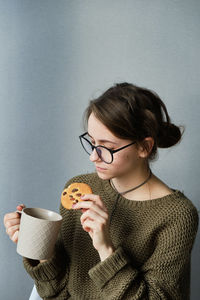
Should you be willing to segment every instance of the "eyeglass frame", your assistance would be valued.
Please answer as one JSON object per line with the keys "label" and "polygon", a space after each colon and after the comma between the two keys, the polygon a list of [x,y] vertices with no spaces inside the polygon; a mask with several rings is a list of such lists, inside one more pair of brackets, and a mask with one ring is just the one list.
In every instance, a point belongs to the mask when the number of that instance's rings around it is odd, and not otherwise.
{"label": "eyeglass frame", "polygon": [[[133,142],[127,145],[126,145],[114,150],[108,148],[102,145],[99,145],[95,146],[86,138],[85,137],[86,134],[88,134],[88,132],[86,132],[79,136],[79,137],[81,144],[86,153],[88,153],[90,156],[93,152],[95,148],[97,154],[99,158],[107,164],[111,164],[112,163],[114,159],[113,154],[130,146],[136,143],[136,141]],[[102,159],[99,154],[97,150],[98,146],[99,147],[103,148],[109,151],[111,155],[112,160],[110,161],[112,162],[107,162]],[[84,146],[83,147],[82,139],[86,140],[91,146],[92,150],[92,152],[90,153],[86,150]]]}

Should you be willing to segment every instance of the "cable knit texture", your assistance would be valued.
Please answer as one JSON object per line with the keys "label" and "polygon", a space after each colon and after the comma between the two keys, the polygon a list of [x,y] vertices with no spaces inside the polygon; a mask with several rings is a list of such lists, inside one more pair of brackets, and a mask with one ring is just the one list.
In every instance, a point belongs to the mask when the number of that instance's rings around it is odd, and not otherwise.
{"label": "cable knit texture", "polygon": [[61,232],[55,248],[55,252],[52,258],[43,264],[24,258],[24,265],[27,271],[35,281],[38,292],[43,299],[100,300],[115,300],[119,299],[128,300],[156,299],[175,300],[188,300],[190,293],[190,266],[191,252],[198,226],[198,216],[197,211],[192,202],[185,197],[183,193],[174,190],[172,194],[157,199],[142,201],[133,201],[120,196],[115,207],[115,202],[118,196],[117,192],[112,188],[107,180],[100,180],[96,173],[76,176],[68,182],[65,187],[74,182],[84,182],[90,185],[94,194],[100,195],[112,217],[110,221],[110,235],[116,251],[101,263],[98,253],[94,248],[89,234],[83,230],[80,221],[81,211],[67,210],[61,206],[60,210],[63,217],[63,222]]}

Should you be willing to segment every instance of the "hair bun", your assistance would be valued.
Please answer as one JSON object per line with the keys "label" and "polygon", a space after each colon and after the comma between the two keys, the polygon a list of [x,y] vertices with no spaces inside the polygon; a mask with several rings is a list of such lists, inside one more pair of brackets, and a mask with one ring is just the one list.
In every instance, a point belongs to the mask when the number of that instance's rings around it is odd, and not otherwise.
{"label": "hair bun", "polygon": [[178,143],[181,139],[182,134],[181,129],[177,126],[171,123],[163,122],[160,128],[159,129],[157,140],[157,143],[158,147],[163,148],[167,148],[173,146]]}

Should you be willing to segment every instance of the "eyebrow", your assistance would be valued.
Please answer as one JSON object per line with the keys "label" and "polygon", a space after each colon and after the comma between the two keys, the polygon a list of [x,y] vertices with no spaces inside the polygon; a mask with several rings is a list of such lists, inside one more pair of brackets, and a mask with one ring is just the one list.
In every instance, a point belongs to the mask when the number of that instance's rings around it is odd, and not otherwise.
{"label": "eyebrow", "polygon": [[[103,139],[99,140],[100,143],[106,143],[107,142],[108,143],[117,144],[117,143],[109,140]],[[88,136],[90,136],[94,141],[94,139],[88,132]]]}

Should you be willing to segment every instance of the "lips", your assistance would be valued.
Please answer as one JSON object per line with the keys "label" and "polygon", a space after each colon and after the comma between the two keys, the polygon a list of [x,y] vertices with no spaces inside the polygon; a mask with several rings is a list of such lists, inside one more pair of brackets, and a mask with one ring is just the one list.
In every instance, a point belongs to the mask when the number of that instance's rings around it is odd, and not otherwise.
{"label": "lips", "polygon": [[105,171],[107,169],[97,166],[96,165],[96,170],[99,171]]}

